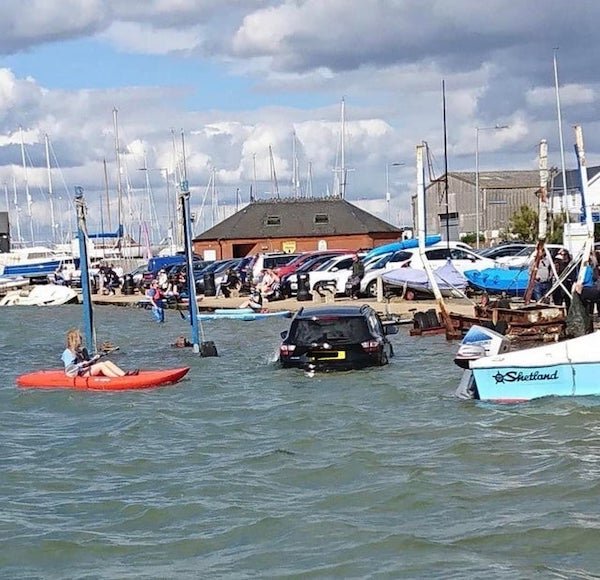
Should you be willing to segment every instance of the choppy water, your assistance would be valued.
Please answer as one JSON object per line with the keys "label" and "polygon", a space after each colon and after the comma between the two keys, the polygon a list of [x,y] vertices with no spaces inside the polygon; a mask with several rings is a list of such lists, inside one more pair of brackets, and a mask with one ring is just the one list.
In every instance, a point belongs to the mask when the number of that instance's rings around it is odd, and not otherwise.
{"label": "choppy water", "polygon": [[220,357],[204,359],[167,345],[189,328],[173,313],[162,328],[153,323],[148,311],[105,307],[96,311],[98,336],[122,347],[113,360],[126,368],[192,365],[189,379],[173,387],[142,392],[104,393],[18,390],[13,379],[20,372],[59,363],[65,330],[80,323],[80,307],[0,309],[0,543],[0,578],[549,578],[593,578],[600,574],[600,399],[548,399],[510,407],[454,400],[452,394],[461,372],[451,363],[456,347],[441,337],[410,338],[405,327],[393,338],[397,356],[388,367],[312,378],[299,371],[280,370],[274,362],[284,319],[253,322],[227,321],[204,323],[206,338],[216,342]]}

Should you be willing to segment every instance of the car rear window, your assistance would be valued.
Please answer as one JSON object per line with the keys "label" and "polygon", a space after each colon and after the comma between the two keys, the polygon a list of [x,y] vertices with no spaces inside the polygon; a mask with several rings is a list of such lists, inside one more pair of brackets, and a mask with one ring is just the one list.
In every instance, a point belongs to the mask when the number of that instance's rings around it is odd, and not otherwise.
{"label": "car rear window", "polygon": [[308,345],[312,343],[316,343],[329,342],[333,343],[360,342],[369,338],[369,331],[364,317],[330,317],[318,319],[303,319],[295,321],[290,333],[290,342],[302,345]]}
{"label": "car rear window", "polygon": [[271,269],[287,264],[292,260],[297,257],[297,254],[290,254],[286,255],[274,256],[264,257],[263,267],[267,269]]}

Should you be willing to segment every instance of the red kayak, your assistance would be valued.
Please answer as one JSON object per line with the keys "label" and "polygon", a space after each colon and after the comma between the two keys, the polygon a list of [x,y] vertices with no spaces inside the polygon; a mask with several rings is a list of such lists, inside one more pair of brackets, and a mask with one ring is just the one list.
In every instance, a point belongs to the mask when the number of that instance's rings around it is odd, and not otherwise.
{"label": "red kayak", "polygon": [[188,367],[174,369],[156,370],[140,370],[139,374],[120,377],[90,376],[84,376],[68,377],[63,370],[52,370],[40,371],[24,374],[17,377],[17,384],[21,387],[46,389],[61,388],[84,390],[91,390],[114,391],[152,388],[176,383],[184,377],[191,368]]}

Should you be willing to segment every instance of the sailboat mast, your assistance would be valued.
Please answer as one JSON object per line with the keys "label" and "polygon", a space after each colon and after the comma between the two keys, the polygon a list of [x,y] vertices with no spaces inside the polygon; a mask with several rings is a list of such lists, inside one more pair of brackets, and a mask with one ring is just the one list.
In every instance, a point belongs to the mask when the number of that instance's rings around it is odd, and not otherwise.
{"label": "sailboat mast", "polygon": [[444,162],[445,166],[444,173],[444,189],[445,197],[446,229],[446,234],[447,248],[450,248],[449,214],[449,197],[448,174],[447,136],[446,109],[446,102],[445,81],[442,80],[443,110],[443,123],[444,145]]}
{"label": "sailboat mast", "polygon": [[269,145],[269,154],[271,174],[272,197],[274,197],[279,201],[279,190],[274,161],[272,149],[272,145]]}
{"label": "sailboat mast", "polygon": [[346,99],[342,98],[341,107],[341,171],[340,192],[340,197],[345,200],[346,188],[346,177],[345,154],[345,100]]}
{"label": "sailboat mast", "polygon": [[297,139],[295,129],[293,132],[293,139],[292,156],[293,160],[292,183],[293,197],[297,199],[299,196],[299,185],[298,168],[297,145]]}
{"label": "sailboat mast", "polygon": [[423,267],[426,273],[439,309],[442,321],[446,329],[446,335],[447,339],[456,338],[456,332],[446,306],[430,263],[425,252],[426,223],[425,204],[424,149],[426,144],[419,144],[416,149],[417,185],[417,212],[418,234],[418,247]]}
{"label": "sailboat mast", "polygon": [[15,211],[16,218],[17,238],[18,241],[21,242],[23,241],[21,232],[20,221],[20,207],[18,201],[18,196],[17,189],[16,178],[13,174],[13,200]]}
{"label": "sailboat mast", "polygon": [[25,152],[23,133],[22,127],[19,127],[20,134],[21,150],[22,163],[24,174],[24,179],[28,213],[30,224],[30,230],[31,242],[34,246],[34,231],[32,209],[32,200],[29,188],[28,175]]}
{"label": "sailboat mast", "polygon": [[569,199],[568,201],[566,178],[566,169],[562,125],[562,118],[560,101],[559,86],[558,72],[557,57],[556,53],[558,49],[554,49],[554,56],[553,60],[556,101],[559,138],[559,142],[561,161],[562,180],[563,186],[563,198],[564,210],[566,214],[566,221],[570,223]]}
{"label": "sailboat mast", "polygon": [[547,190],[548,174],[547,164],[548,158],[548,150],[546,140],[541,140],[540,144],[539,155],[540,187],[538,191],[538,238],[535,257],[531,270],[527,289],[524,298],[525,305],[530,302],[532,295],[539,265],[545,253],[545,244],[547,236],[548,216]]}
{"label": "sailboat mast", "polygon": [[[178,247],[182,247],[184,240],[184,233],[183,210],[181,206],[183,197],[178,196],[175,201],[175,213],[177,216],[177,224],[175,232],[175,245]],[[173,172],[175,187],[177,183],[181,183],[183,179],[181,172],[181,166],[176,142],[175,131],[171,128],[173,156]],[[183,138],[183,132],[182,134],[182,140]]]}
{"label": "sailboat mast", "polygon": [[257,154],[253,153],[253,191],[250,197],[250,202],[253,202],[257,197],[258,192],[257,189],[257,183],[256,162],[256,155]]}
{"label": "sailboat mast", "polygon": [[50,208],[51,220],[51,239],[52,243],[56,243],[56,227],[54,207],[53,192],[52,174],[51,169],[49,146],[49,138],[48,134],[44,134],[45,142],[45,150],[47,171],[48,187],[49,204]]}
{"label": "sailboat mast", "polygon": [[107,211],[108,230],[111,231],[112,229],[111,222],[110,201],[109,192],[108,175],[107,164],[106,159],[103,159],[104,178],[105,186],[106,203]]}
{"label": "sailboat mast", "polygon": [[182,130],[181,135],[182,144],[183,172],[183,176],[180,186],[180,205],[182,213],[182,222],[184,226],[184,235],[183,237],[186,257],[187,269],[187,285],[188,295],[189,317],[192,329],[191,340],[195,354],[200,352],[200,323],[198,317],[198,309],[195,280],[193,273],[193,257],[192,234],[190,204],[190,191],[187,179],[187,175],[185,155],[185,145],[184,134]]}
{"label": "sailboat mast", "polygon": [[586,266],[593,249],[594,237],[594,226],[591,211],[591,207],[589,204],[587,169],[583,141],[583,135],[581,126],[575,124],[574,128],[576,144],[575,147],[578,160],[580,175],[582,202],[581,204],[585,213],[585,219],[588,236],[585,244],[578,276],[577,282],[582,284],[585,273]]}
{"label": "sailboat mast", "polygon": [[307,197],[312,198],[313,194],[312,179],[312,163],[310,160],[308,164],[307,175],[307,182],[306,193]]}
{"label": "sailboat mast", "polygon": [[117,211],[118,227],[120,228],[122,224],[122,169],[121,164],[120,149],[118,125],[118,110],[115,106],[113,109],[113,119],[115,143],[115,151],[117,175],[117,192],[118,198]]}
{"label": "sailboat mast", "polygon": [[211,227],[214,227],[215,223],[218,218],[217,212],[218,208],[217,194],[216,185],[216,170],[213,166],[212,173],[212,177],[211,200]]}
{"label": "sailboat mast", "polygon": [[88,236],[86,220],[86,214],[87,210],[83,194],[83,188],[78,185],[75,189],[75,197],[74,201],[77,213],[77,221],[79,245],[83,312],[83,325],[87,348],[94,354],[97,352],[95,331],[93,321],[93,314],[91,297],[89,269],[88,244]]}

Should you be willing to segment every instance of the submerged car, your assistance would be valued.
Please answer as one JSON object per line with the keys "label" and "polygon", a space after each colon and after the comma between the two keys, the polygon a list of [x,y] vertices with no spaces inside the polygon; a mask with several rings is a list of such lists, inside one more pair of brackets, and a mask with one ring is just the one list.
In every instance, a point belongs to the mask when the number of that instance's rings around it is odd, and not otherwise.
{"label": "submerged car", "polygon": [[281,366],[285,368],[291,367],[321,371],[346,370],[385,365],[394,354],[388,335],[398,333],[398,327],[393,324],[384,324],[375,310],[366,304],[362,306],[303,308],[293,318],[289,330],[280,333],[283,340],[280,346],[279,359]]}

